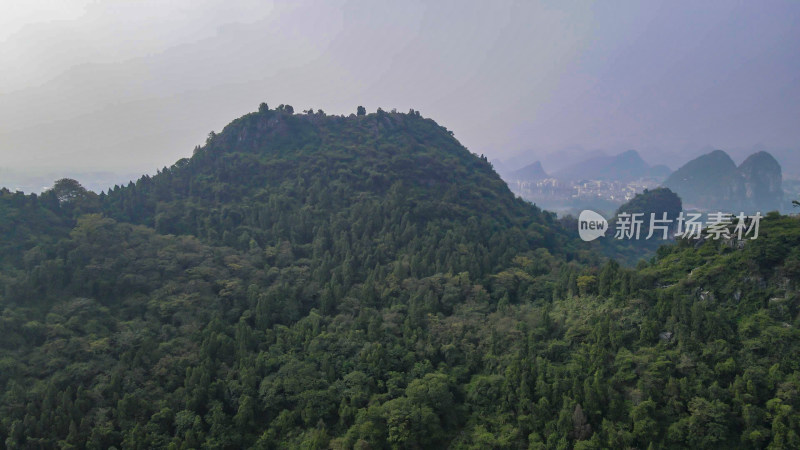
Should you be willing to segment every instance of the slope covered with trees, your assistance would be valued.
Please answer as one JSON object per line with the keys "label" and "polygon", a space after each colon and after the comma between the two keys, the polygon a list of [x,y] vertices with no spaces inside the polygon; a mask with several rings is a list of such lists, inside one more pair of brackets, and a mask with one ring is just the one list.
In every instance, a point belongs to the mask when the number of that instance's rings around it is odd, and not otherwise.
{"label": "slope covered with trees", "polygon": [[800,445],[798,280],[800,276],[800,221],[775,214],[763,220],[758,240],[687,242],[661,248],[654,259],[631,270],[597,257],[549,214],[515,198],[483,158],[470,154],[443,128],[413,112],[340,117],[265,108],[236,120],[185,161],[97,198],[63,182],[77,196],[59,197],[56,189],[43,195],[0,194],[0,245],[11,250],[0,259],[0,442],[7,448],[543,448],[791,448]]}
{"label": "slope covered with trees", "polygon": [[552,225],[556,218],[514,197],[484,157],[477,157],[459,144],[449,131],[413,111],[408,114],[379,112],[365,116],[327,116],[321,112],[293,115],[283,105],[272,111],[263,104],[259,111],[233,121],[220,134],[211,134],[205,147],[195,149],[195,155],[125,188],[115,188],[104,199],[104,213],[117,220],[150,226],[161,233],[194,235],[211,244],[228,246],[243,251],[291,252],[291,259],[303,259],[313,267],[325,266],[319,281],[330,279],[328,272],[336,266],[350,272],[351,282],[364,280],[369,272],[406,267],[415,277],[440,272],[467,272],[478,278],[508,264],[516,253],[541,247],[574,259],[567,234]]}

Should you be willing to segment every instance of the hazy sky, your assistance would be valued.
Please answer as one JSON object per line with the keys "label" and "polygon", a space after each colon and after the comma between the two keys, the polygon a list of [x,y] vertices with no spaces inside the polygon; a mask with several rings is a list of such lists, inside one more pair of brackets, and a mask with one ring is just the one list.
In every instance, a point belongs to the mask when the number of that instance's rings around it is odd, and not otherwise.
{"label": "hazy sky", "polygon": [[297,112],[310,107],[332,114],[353,113],[358,105],[405,111],[413,107],[447,127],[472,151],[503,159],[523,151],[545,153],[571,146],[605,150],[639,149],[653,161],[668,159],[673,153],[698,151],[707,146],[726,149],[762,147],[800,149],[800,1],[588,2],[584,1],[506,2],[400,2],[348,1],[315,2],[153,1],[11,0],[0,7],[0,168],[69,168],[153,171],[191,153],[211,130],[218,131],[233,119],[256,109],[260,102],[292,104]]}

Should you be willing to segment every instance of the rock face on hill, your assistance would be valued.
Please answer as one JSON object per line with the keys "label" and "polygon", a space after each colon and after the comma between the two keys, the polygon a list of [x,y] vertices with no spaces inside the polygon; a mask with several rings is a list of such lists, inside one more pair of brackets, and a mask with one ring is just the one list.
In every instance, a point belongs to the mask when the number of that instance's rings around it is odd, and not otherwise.
{"label": "rock face on hill", "polygon": [[783,202],[782,177],[780,164],[768,153],[763,151],[751,155],[738,168],[726,152],[719,149],[690,161],[669,176],[663,185],[678,193],[686,207],[704,210],[714,210],[754,212],[759,211],[763,213],[780,208]]}

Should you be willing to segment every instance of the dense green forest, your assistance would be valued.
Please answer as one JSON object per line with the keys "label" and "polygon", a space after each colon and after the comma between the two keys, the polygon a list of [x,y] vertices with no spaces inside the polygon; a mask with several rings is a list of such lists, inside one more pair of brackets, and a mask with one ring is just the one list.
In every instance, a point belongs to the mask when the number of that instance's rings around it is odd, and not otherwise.
{"label": "dense green forest", "polygon": [[68,179],[39,196],[0,191],[0,444],[7,448],[175,449],[300,448],[340,449],[491,448],[593,449],[608,448],[800,448],[800,219],[768,214],[756,240],[682,241],[658,248],[654,257],[630,268],[608,259],[550,213],[514,197],[484,157],[470,153],[445,128],[413,111],[334,116],[262,104],[258,111],[235,120],[186,159],[134,183],[96,195]]}

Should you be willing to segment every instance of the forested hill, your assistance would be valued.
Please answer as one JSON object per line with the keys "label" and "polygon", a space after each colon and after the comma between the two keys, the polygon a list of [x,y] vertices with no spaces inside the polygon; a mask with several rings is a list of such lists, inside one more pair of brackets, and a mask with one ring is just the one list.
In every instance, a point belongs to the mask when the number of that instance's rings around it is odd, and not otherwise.
{"label": "forested hill", "polygon": [[468,272],[477,279],[508,264],[516,254],[540,247],[572,259],[574,236],[554,226],[556,217],[515,197],[485,159],[469,152],[444,128],[413,110],[407,114],[381,111],[370,115],[326,116],[323,112],[292,114],[289,106],[270,110],[264,104],[258,112],[241,117],[208,138],[206,145],[196,149],[193,156],[127,187],[116,188],[103,197],[103,212],[116,220],[150,226],[160,233],[195,235],[209,244],[229,246],[243,251],[253,249],[292,253],[296,258],[316,264],[327,259],[337,265],[347,258],[353,272],[362,276],[379,267],[389,270],[400,264],[414,276]]}
{"label": "forested hill", "polygon": [[98,196],[65,179],[40,196],[0,192],[0,443],[5,448],[411,449],[416,448],[800,448],[800,220],[772,214],[763,220],[758,240],[687,242],[661,248],[654,259],[629,270],[612,261],[602,262],[549,214],[514,198],[487,163],[461,146],[445,129],[416,114],[379,113],[346,118],[263,108],[235,121],[187,158],[151,177]]}

